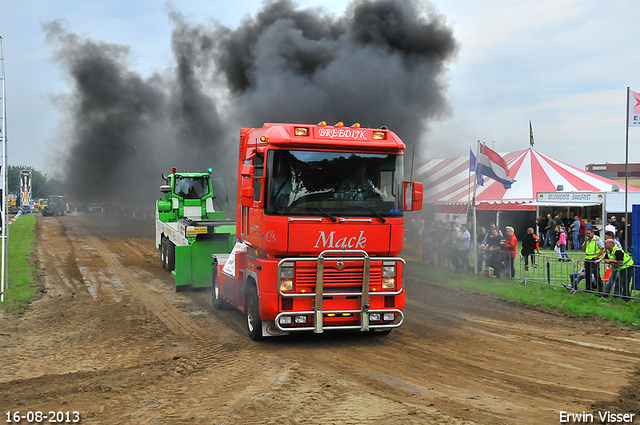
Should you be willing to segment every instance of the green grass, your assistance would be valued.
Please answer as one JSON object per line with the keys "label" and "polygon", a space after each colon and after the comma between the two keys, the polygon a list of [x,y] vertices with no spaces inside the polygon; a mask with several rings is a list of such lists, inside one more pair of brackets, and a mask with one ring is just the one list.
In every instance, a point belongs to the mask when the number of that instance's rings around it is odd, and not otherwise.
{"label": "green grass", "polygon": [[636,301],[625,302],[618,299],[597,297],[591,294],[581,293],[570,294],[565,288],[536,283],[522,284],[516,279],[502,279],[488,278],[471,274],[465,274],[441,268],[412,263],[406,268],[406,276],[411,277],[441,286],[453,285],[466,290],[490,294],[499,298],[546,311],[550,310],[577,317],[600,318],[611,320],[618,324],[640,328],[640,303]]}
{"label": "green grass", "polygon": [[8,275],[8,288],[5,288],[5,296],[2,305],[6,306],[8,311],[17,316],[22,314],[34,296],[35,294],[34,286],[36,285],[35,270],[29,263],[29,256],[32,254],[35,241],[35,237],[34,230],[36,218],[34,214],[28,214],[19,216],[9,228],[9,252]]}

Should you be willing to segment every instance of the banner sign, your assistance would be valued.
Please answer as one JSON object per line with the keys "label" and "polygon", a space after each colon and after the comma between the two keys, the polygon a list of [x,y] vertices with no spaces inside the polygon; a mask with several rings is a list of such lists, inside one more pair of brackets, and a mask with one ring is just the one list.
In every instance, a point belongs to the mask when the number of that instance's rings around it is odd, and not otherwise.
{"label": "banner sign", "polygon": [[593,204],[599,204],[604,201],[604,197],[602,193],[576,192],[539,192],[537,195],[537,202],[544,202],[564,204],[582,204],[586,203]]}

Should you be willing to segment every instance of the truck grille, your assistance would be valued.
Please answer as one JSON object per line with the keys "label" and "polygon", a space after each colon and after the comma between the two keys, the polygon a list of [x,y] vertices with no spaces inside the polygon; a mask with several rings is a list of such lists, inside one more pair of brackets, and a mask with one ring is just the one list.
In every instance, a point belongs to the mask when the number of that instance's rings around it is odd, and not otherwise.
{"label": "truck grille", "polygon": [[[335,262],[325,262],[323,277],[323,282],[324,292],[346,292],[350,290],[357,293],[361,290],[363,282],[363,273],[362,262],[359,262],[357,266],[353,265],[346,265],[342,270],[338,270]],[[302,263],[297,263],[295,271],[296,286],[315,287],[317,270],[314,263],[308,267]],[[379,285],[382,281],[382,268],[381,264],[371,264],[369,281],[370,285]]]}

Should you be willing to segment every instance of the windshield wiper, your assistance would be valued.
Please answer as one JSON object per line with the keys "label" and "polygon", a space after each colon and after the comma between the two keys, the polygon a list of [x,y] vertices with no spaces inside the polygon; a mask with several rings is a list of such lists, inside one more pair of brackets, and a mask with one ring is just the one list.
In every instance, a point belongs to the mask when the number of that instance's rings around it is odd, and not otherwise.
{"label": "windshield wiper", "polygon": [[380,222],[386,223],[387,220],[375,210],[369,207],[366,207],[358,205],[352,205],[355,207],[369,210],[374,215],[382,221]]}
{"label": "windshield wiper", "polygon": [[332,215],[321,208],[319,207],[314,207],[324,215],[329,218],[332,222],[336,222],[337,220],[337,218]]}

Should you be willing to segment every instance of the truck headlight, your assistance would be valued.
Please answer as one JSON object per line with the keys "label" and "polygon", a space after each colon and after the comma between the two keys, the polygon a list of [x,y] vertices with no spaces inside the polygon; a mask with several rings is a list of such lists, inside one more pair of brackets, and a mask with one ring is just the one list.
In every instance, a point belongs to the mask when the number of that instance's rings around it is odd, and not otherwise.
{"label": "truck headlight", "polygon": [[282,325],[291,325],[292,323],[292,317],[290,316],[282,316],[281,318],[280,316],[279,323]]}
{"label": "truck headlight", "polygon": [[281,279],[280,282],[279,288],[281,292],[289,291],[293,291],[293,280],[291,279]]}
{"label": "truck headlight", "polygon": [[307,316],[305,315],[296,315],[295,317],[294,315],[294,320],[295,324],[306,324],[307,322]]}
{"label": "truck headlight", "polygon": [[381,317],[380,313],[369,313],[369,321],[373,322],[380,321]]}
{"label": "truck headlight", "polygon": [[383,320],[386,321],[393,321],[395,318],[395,314],[393,313],[384,313],[383,316]]}
{"label": "truck headlight", "polygon": [[294,277],[294,269],[292,264],[290,263],[283,263],[283,264],[280,269],[280,278],[283,279],[293,279]]}
{"label": "truck headlight", "polygon": [[383,266],[382,271],[382,276],[385,277],[395,277],[396,273],[395,268],[395,266]]}
{"label": "truck headlight", "polygon": [[383,277],[382,282],[382,288],[385,289],[394,289],[395,287],[395,277]]}

